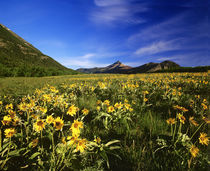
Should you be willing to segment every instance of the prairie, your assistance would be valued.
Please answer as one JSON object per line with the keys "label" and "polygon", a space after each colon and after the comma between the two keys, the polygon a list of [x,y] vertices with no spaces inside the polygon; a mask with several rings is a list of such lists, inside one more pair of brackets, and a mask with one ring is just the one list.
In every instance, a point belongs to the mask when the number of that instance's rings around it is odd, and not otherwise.
{"label": "prairie", "polygon": [[0,142],[0,164],[1,170],[23,169],[30,170],[124,170],[207,170],[209,163],[209,155],[208,150],[209,138],[208,134],[210,89],[208,73],[160,73],[158,74],[137,74],[133,75],[113,74],[88,74],[68,76],[40,77],[34,77],[0,78],[0,117],[1,121]]}

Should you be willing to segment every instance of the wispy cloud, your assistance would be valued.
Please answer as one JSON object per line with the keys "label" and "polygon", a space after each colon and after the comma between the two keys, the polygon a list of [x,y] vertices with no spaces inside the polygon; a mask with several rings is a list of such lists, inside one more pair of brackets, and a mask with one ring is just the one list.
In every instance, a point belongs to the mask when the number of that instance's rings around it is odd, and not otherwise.
{"label": "wispy cloud", "polygon": [[[193,24],[189,22],[196,14],[192,9],[192,11],[188,11],[180,14],[161,23],[152,26],[148,26],[148,28],[142,30],[132,35],[128,39],[128,43],[130,47],[135,47],[133,54],[139,57],[145,57],[146,54],[150,57],[156,58],[157,61],[164,58],[157,59],[158,54],[161,53],[165,56],[164,53],[169,51],[173,51],[172,55],[173,54],[180,55],[184,51],[188,51],[189,56],[191,51],[197,52],[197,54],[201,53],[200,54],[208,49],[208,45],[207,41],[209,38],[209,34],[208,30],[209,26],[207,22],[207,17],[204,16],[198,20],[195,20]],[[174,57],[169,59],[175,59]]]}
{"label": "wispy cloud", "polygon": [[144,5],[140,4],[133,4],[131,0],[95,0],[94,3],[95,1],[96,8],[91,11],[90,18],[90,20],[97,24],[110,25],[114,26],[120,23],[135,24],[137,24],[145,22],[145,20],[136,16],[136,13],[143,12],[145,12],[147,9]]}
{"label": "wispy cloud", "polygon": [[148,55],[155,54],[160,52],[174,50],[179,48],[178,45],[174,45],[174,40],[172,41],[163,41],[155,42],[149,45],[142,47],[141,47],[134,52],[135,55]]}
{"label": "wispy cloud", "polygon": [[85,54],[81,56],[75,56],[67,57],[63,57],[59,62],[65,66],[75,69],[82,68],[86,68],[99,67],[103,67],[108,65],[100,62],[96,62],[96,58],[98,57],[97,54],[93,53],[88,53],[86,54]]}

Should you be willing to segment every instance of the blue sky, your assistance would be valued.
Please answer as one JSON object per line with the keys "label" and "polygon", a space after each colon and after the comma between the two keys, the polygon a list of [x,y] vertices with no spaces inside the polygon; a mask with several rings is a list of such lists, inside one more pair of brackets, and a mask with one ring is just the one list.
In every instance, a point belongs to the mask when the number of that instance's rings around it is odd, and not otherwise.
{"label": "blue sky", "polygon": [[39,49],[45,54],[50,56],[67,67],[75,69],[82,67],[100,67],[108,65],[118,60],[125,64],[132,66],[138,66],[148,62],[161,62],[165,60],[171,60],[183,66],[191,66],[210,65],[209,49],[210,23],[208,18],[210,13],[208,9],[210,0],[4,0],[0,1],[0,23],[6,26]]}

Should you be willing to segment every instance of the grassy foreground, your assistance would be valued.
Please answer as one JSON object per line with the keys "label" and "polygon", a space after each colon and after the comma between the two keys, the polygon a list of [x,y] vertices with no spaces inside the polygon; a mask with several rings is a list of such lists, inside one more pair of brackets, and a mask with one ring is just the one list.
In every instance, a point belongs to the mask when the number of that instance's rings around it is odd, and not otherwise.
{"label": "grassy foreground", "polygon": [[0,166],[1,170],[12,170],[16,169],[25,170],[145,170],[207,170],[210,162],[208,150],[209,138],[208,134],[209,114],[210,87],[208,73],[185,73],[167,74],[158,74],[120,75],[85,75],[65,76],[34,78],[0,78],[0,117],[1,121],[0,126]]}

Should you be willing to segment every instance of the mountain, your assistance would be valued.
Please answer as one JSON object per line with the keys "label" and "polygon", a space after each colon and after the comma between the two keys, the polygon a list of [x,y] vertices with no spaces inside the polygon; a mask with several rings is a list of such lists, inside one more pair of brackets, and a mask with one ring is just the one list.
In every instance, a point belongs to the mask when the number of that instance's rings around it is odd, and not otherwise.
{"label": "mountain", "polygon": [[132,67],[122,64],[120,61],[118,61],[106,67],[102,67],[88,68],[90,69],[86,68],[83,68],[77,69],[77,71],[85,73],[120,73],[126,70],[128,70],[132,68]]}
{"label": "mountain", "polygon": [[138,67],[133,68],[127,71],[127,73],[133,73],[131,74],[140,73],[144,73],[155,72],[163,70],[173,69],[178,68],[181,66],[179,65],[174,62],[168,60],[160,63],[155,63],[151,62],[140,66]]}
{"label": "mountain", "polygon": [[142,73],[155,72],[159,71],[164,70],[175,68],[179,68],[180,66],[174,62],[170,61],[166,61],[159,63],[155,63],[151,62],[140,66],[138,67],[131,67],[123,64],[119,61],[116,62],[106,67],[104,67],[98,68],[98,67],[87,69],[89,68],[81,68],[77,70],[77,71],[85,73],[122,73],[127,74]]}
{"label": "mountain", "polygon": [[75,71],[67,68],[62,65],[56,61],[52,58],[44,54],[32,45],[6,27],[4,25],[0,24],[0,76],[37,76],[54,75],[69,74],[73,74],[78,73]]}

